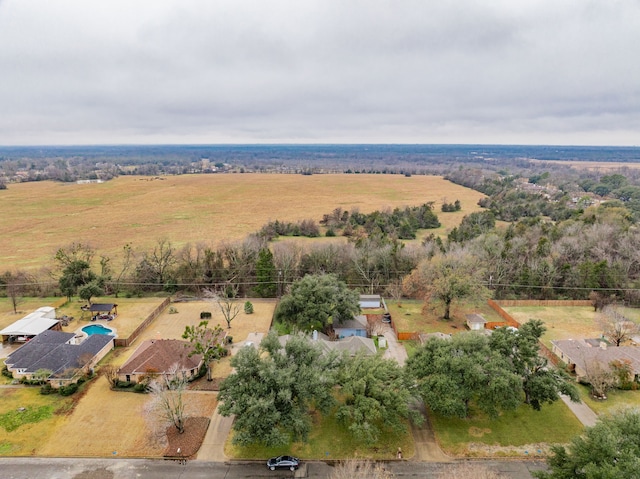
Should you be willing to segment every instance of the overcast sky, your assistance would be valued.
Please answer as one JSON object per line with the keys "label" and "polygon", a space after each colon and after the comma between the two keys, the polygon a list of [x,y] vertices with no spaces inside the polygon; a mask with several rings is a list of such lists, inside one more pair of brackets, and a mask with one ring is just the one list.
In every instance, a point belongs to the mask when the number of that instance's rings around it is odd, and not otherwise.
{"label": "overcast sky", "polygon": [[640,145],[640,0],[387,0],[172,0],[0,0],[0,145],[151,143],[439,143]]}

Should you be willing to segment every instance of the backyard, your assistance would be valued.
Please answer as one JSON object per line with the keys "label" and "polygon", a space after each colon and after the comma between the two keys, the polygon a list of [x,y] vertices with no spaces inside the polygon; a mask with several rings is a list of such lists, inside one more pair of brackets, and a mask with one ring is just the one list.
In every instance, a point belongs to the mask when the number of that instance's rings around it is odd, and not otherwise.
{"label": "backyard", "polygon": [[543,343],[551,349],[551,340],[570,339],[593,338],[599,338],[602,332],[595,320],[597,316],[592,307],[588,306],[570,306],[564,307],[542,306],[528,306],[514,307],[511,306],[502,308],[507,312],[515,319],[519,322],[523,323],[533,319],[538,319],[543,321],[547,329],[542,338]]}
{"label": "backyard", "polygon": [[428,333],[441,332],[447,334],[453,334],[467,330],[466,321],[466,314],[479,313],[488,321],[501,321],[500,316],[485,302],[475,304],[460,302],[454,302],[451,309],[451,320],[442,319],[443,311],[442,307],[436,304],[427,304],[423,301],[417,300],[410,300],[394,301],[388,300],[387,305],[397,328],[398,332],[407,332]]}
{"label": "backyard", "polygon": [[[9,425],[18,408],[25,407],[27,412],[36,411],[33,420],[21,419],[24,424],[14,430],[0,429],[0,455],[87,456],[162,457],[166,446],[166,438],[162,422],[150,407],[152,396],[145,394],[112,391],[104,377],[99,376],[83,386],[80,392],[68,398],[62,398],[57,395],[41,396],[37,387],[0,388],[0,415]],[[212,312],[211,326],[218,324],[226,329],[226,324],[216,304],[208,301],[192,301],[172,304],[176,313],[170,313],[168,307],[150,324],[135,343],[127,348],[117,348],[103,359],[97,369],[104,364],[122,365],[143,340],[153,338],[180,339],[186,325],[199,324],[201,311]],[[254,314],[248,315],[242,310],[244,300],[239,303],[242,312],[232,321],[230,333],[236,342],[244,340],[249,333],[268,332],[276,302],[254,300]],[[161,302],[163,298],[119,299],[100,298],[99,302],[116,302],[118,306],[118,317],[107,324],[121,331],[132,330]],[[184,401],[189,415],[211,417],[217,405],[216,394],[194,390],[185,392]],[[84,324],[92,324],[86,319],[79,319],[80,303],[73,302],[59,309],[58,313],[77,317],[67,328],[73,331]],[[213,378],[222,378],[230,373],[229,358],[225,358],[213,367]],[[0,302],[0,319],[8,324],[23,316],[6,313],[6,302]],[[41,301],[21,305],[21,310],[28,312],[48,303]],[[0,418],[0,427],[5,425]]]}

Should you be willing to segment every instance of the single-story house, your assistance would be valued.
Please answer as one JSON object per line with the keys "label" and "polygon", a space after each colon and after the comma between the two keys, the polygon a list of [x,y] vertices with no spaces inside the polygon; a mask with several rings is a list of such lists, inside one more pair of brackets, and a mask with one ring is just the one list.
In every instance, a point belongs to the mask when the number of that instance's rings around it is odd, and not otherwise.
{"label": "single-story house", "polygon": [[354,336],[367,337],[367,320],[366,316],[362,315],[358,315],[352,320],[345,321],[337,325],[334,325],[334,330],[338,338],[344,338]]}
{"label": "single-story house", "polygon": [[375,355],[377,351],[373,339],[356,335],[347,337],[338,341],[329,341],[319,340],[322,347],[328,351],[334,350],[340,352],[345,352],[352,356],[358,353],[362,353],[366,355]]}
{"label": "single-story house", "polygon": [[43,332],[51,329],[61,331],[60,321],[56,319],[56,311],[54,307],[42,307],[18,320],[0,331],[3,341],[16,342],[26,342],[30,340]]}
{"label": "single-story house", "polygon": [[480,314],[466,314],[466,323],[468,328],[473,331],[479,331],[484,330],[487,322],[485,318]]}
{"label": "single-story house", "polygon": [[191,355],[194,346],[188,341],[164,339],[153,339],[144,341],[118,371],[119,381],[132,381],[138,383],[145,380],[150,375],[162,375],[170,379],[177,374],[187,379],[196,376],[204,361],[202,355]]}
{"label": "single-story house", "polygon": [[[311,338],[313,342],[317,342],[324,352],[332,351],[345,352],[352,356],[358,353],[362,353],[366,355],[375,355],[377,351],[373,339],[360,336],[353,336],[335,341],[331,341],[327,335],[314,331],[314,332]],[[280,344],[284,346],[293,335],[284,335],[279,337]]]}
{"label": "single-story house", "polygon": [[34,338],[9,355],[5,360],[8,369],[16,379],[25,378],[32,379],[35,372],[42,370],[47,370],[51,372],[47,380],[52,387],[59,387],[77,381],[82,370],[92,368],[114,347],[114,337],[109,335],[94,334],[84,338],[72,333],[67,333],[59,331],[47,330],[38,335]]}
{"label": "single-story house", "polygon": [[359,298],[359,305],[361,309],[372,308],[381,308],[381,295],[365,295],[361,294]]}
{"label": "single-story house", "polygon": [[631,366],[632,372],[636,381],[640,380],[640,347],[634,346],[610,346],[601,339],[586,339],[574,340],[570,339],[568,340],[559,340],[551,341],[553,353],[557,355],[562,361],[568,365],[569,369],[574,371],[578,379],[585,377],[591,362],[595,361],[600,364],[603,368],[607,368],[612,361],[628,361]]}

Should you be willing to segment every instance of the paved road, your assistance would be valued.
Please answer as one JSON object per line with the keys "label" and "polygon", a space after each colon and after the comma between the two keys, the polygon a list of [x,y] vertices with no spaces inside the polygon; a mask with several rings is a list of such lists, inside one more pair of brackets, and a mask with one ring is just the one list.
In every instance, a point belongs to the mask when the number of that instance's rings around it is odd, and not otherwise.
{"label": "paved road", "polygon": [[[294,473],[287,471],[268,471],[264,463],[222,463],[194,461],[181,465],[172,461],[150,460],[105,459],[3,458],[0,462],[0,474],[3,479],[186,479],[206,479],[291,478],[327,479],[333,470],[331,465],[321,462],[310,462]],[[386,468],[398,478],[432,478],[453,465],[449,463],[429,463],[406,461],[395,461],[384,464]],[[483,461],[482,464],[510,479],[532,479],[530,472],[544,467],[542,463],[531,461]]]}

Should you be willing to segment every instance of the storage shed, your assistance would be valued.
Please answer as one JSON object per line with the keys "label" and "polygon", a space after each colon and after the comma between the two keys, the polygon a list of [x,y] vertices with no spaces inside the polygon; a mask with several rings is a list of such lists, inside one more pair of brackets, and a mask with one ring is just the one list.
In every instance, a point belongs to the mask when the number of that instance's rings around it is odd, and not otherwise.
{"label": "storage shed", "polygon": [[479,314],[467,314],[466,317],[466,323],[469,329],[473,331],[479,331],[484,330],[487,322],[483,316]]}
{"label": "storage shed", "polygon": [[370,308],[368,309],[381,308],[381,295],[360,295],[359,302],[360,308],[363,309]]}

